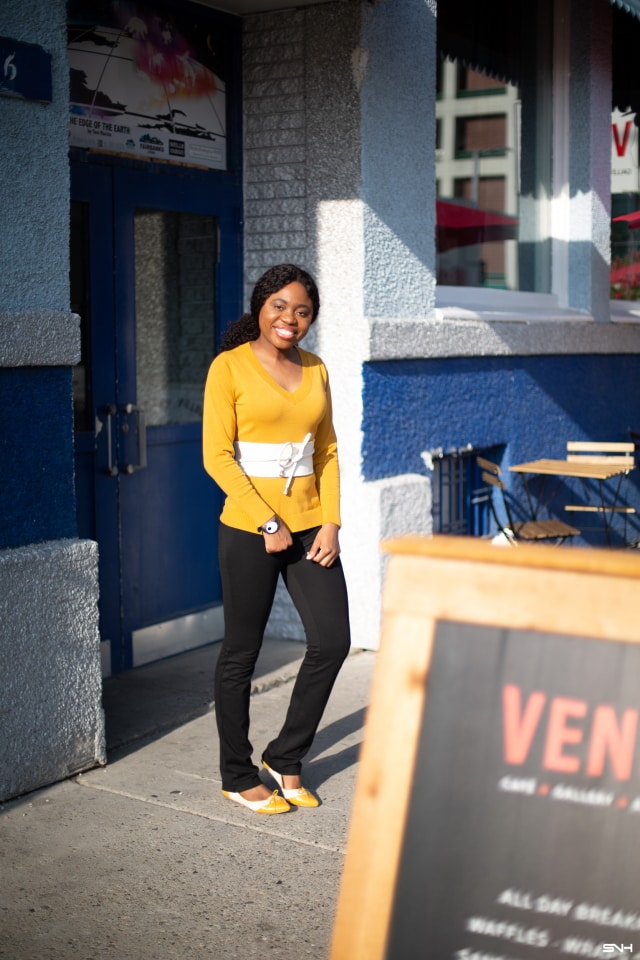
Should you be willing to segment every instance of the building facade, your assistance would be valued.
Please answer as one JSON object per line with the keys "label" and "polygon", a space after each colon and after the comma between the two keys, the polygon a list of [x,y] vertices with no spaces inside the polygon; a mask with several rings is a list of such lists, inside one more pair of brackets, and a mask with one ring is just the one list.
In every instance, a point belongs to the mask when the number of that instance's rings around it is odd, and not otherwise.
{"label": "building facade", "polygon": [[[76,3],[7,0],[0,12],[2,161],[0,340],[3,440],[0,661],[5,728],[0,764],[0,796],[8,798],[105,760],[99,677],[220,638],[222,626],[215,542],[220,495],[202,469],[199,450],[202,382],[222,330],[241,312],[254,280],[275,261],[294,261],[311,270],[319,280],[323,309],[308,341],[329,366],[342,467],[344,525],[341,538],[356,646],[377,648],[384,537],[450,529],[460,464],[467,479],[477,452],[490,453],[503,467],[538,456],[562,457],[567,439],[626,439],[628,428],[640,429],[640,331],[634,300],[611,300],[612,110],[633,117],[637,92],[628,53],[640,27],[637,0],[541,0],[521,4],[497,0],[488,26],[473,2],[339,0],[275,12],[260,3],[140,3],[127,7]],[[279,594],[269,630],[299,638],[300,624],[286,596]],[[640,208],[640,191],[634,178],[616,198],[616,214]],[[477,533],[466,500],[459,529]],[[140,53],[154,42],[165,47],[161,61]],[[640,492],[632,479],[625,496],[640,508]],[[36,89],[24,84],[37,71]]]}

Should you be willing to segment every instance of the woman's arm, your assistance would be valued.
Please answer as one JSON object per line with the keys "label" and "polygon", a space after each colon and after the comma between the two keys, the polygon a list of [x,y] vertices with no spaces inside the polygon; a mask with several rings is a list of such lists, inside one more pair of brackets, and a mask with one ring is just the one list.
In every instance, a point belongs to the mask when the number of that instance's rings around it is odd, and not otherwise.
{"label": "woman's arm", "polygon": [[203,430],[203,462],[206,470],[226,495],[232,499],[240,509],[255,521],[256,531],[273,516],[273,510],[260,495],[235,459],[234,441],[236,436],[235,394],[231,372],[224,353],[218,356],[210,366],[204,391]]}
{"label": "woman's arm", "polygon": [[333,524],[339,528],[341,524],[340,507],[340,484],[339,467],[336,435],[333,422],[331,393],[327,375],[325,370],[326,411],[317,428],[315,440],[314,469],[316,480],[316,485],[321,503],[323,522]]}

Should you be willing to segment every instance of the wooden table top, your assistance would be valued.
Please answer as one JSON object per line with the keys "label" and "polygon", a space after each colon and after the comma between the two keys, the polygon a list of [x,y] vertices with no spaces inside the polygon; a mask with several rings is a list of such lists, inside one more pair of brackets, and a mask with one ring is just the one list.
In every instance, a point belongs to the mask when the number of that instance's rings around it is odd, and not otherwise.
{"label": "wooden table top", "polygon": [[518,473],[526,473],[603,480],[628,472],[630,468],[625,465],[574,461],[559,459],[542,458],[540,459],[510,466],[510,471]]}

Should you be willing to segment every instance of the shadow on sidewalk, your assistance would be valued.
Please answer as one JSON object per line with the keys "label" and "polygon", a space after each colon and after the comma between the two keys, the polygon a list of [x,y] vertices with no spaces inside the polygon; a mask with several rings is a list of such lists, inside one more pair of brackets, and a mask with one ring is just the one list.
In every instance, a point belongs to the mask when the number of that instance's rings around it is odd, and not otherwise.
{"label": "shadow on sidewalk", "polygon": [[[102,699],[105,717],[107,753],[144,739],[155,738],[212,710],[214,674],[221,643],[215,643],[190,651],[104,679]],[[254,676],[254,684],[285,671],[288,665],[296,662],[304,654],[304,645],[295,641],[267,638],[263,645]]]}

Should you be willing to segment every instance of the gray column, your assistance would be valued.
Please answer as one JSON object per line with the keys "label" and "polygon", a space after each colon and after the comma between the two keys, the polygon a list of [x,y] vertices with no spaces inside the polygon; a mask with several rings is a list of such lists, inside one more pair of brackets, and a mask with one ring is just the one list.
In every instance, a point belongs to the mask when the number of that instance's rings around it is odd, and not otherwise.
{"label": "gray column", "polygon": [[362,198],[364,205],[364,302],[366,316],[426,317],[433,308],[435,295],[435,151],[436,21],[434,0],[395,0],[391,3],[368,4],[363,8],[362,47],[367,51],[368,61],[361,97],[362,176]]}
{"label": "gray column", "polygon": [[573,0],[571,5],[569,123],[570,150],[569,165],[570,205],[570,232],[568,288],[569,306],[587,311],[598,321],[609,321],[610,259],[611,112],[611,4],[590,0]]}

